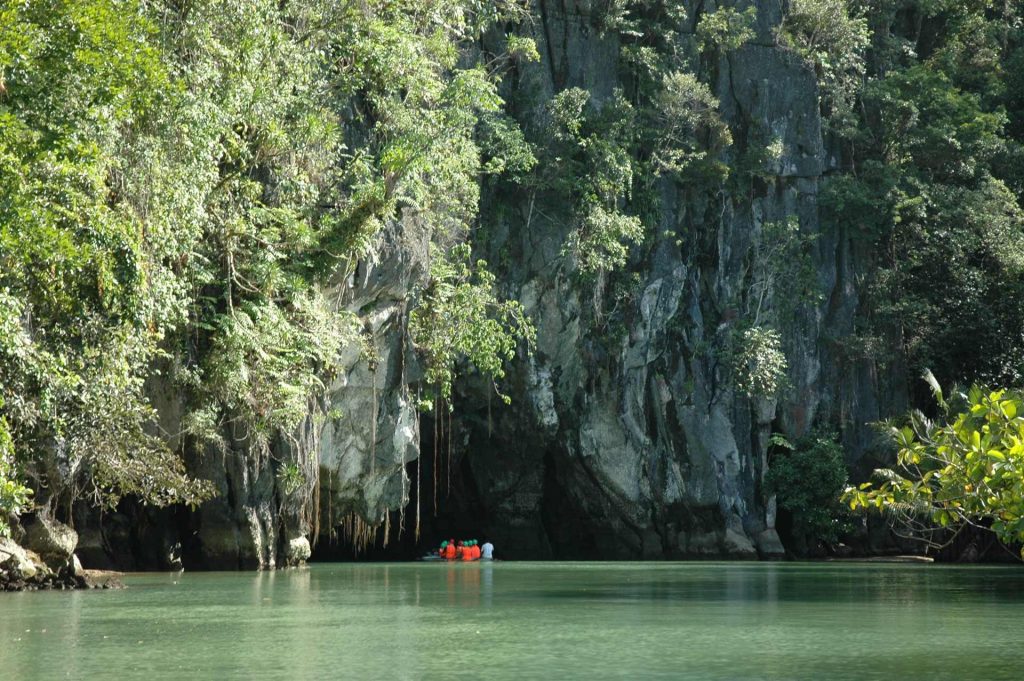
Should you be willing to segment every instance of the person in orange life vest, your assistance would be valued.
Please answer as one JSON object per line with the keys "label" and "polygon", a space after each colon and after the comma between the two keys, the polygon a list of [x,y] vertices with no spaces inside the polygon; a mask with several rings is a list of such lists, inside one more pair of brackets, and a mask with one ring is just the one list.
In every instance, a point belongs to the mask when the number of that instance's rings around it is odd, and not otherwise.
{"label": "person in orange life vest", "polygon": [[479,560],[481,556],[481,550],[476,539],[472,540],[471,539],[472,560]]}
{"label": "person in orange life vest", "polygon": [[447,544],[444,550],[443,557],[448,560],[454,560],[456,557],[456,545],[454,540],[450,539]]}
{"label": "person in orange life vest", "polygon": [[458,540],[456,548],[456,554],[455,556],[456,560],[463,560],[464,558],[466,548],[464,543],[462,540]]}
{"label": "person in orange life vest", "polygon": [[438,556],[443,558],[447,547],[449,542],[445,540],[441,542],[439,550],[437,552]]}
{"label": "person in orange life vest", "polygon": [[468,562],[474,560],[473,555],[472,544],[471,540],[467,540],[463,545],[462,556],[462,560]]}

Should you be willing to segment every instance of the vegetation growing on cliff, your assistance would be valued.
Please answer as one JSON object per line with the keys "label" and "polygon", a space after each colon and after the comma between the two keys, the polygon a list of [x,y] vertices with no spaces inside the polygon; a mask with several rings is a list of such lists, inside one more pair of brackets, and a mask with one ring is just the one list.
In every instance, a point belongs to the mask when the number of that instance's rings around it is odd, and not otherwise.
{"label": "vegetation growing on cliff", "polygon": [[[773,32],[777,44],[802,59],[817,77],[827,146],[842,168],[822,184],[823,227],[850,238],[871,264],[862,283],[855,336],[842,341],[871,350],[870,357],[895,375],[912,375],[927,366],[934,368],[941,381],[1020,386],[1024,364],[1020,341],[1024,336],[1024,216],[1021,212],[1024,103],[1020,93],[1024,46],[1020,2],[996,1],[966,3],[899,0],[867,3],[856,0],[792,0]],[[724,7],[692,17],[697,56],[665,37],[678,34],[683,18],[657,2],[618,2],[613,24],[622,36],[624,61],[634,90],[626,93],[636,119],[646,123],[630,148],[634,178],[650,177],[644,158],[652,159],[654,171],[678,178],[691,193],[699,186],[692,161],[718,160],[736,137],[735,159],[721,172],[747,184],[752,198],[775,180],[765,169],[788,153],[771,131],[723,127],[718,143],[709,142],[715,116],[676,152],[665,148],[678,137],[672,123],[682,124],[689,138],[696,111],[713,111],[718,106],[705,81],[756,36],[756,13]],[[750,396],[773,395],[784,381],[786,337],[798,329],[801,311],[819,304],[817,274],[806,266],[818,235],[801,235],[795,220],[776,223],[794,230],[778,230],[753,246],[748,289],[730,299],[724,325],[710,352],[738,390]],[[676,242],[694,250],[694,261],[722,245],[687,235]],[[912,402],[926,404],[927,396],[907,382]],[[668,96],[674,90],[692,93],[682,98]]]}
{"label": "vegetation growing on cliff", "polygon": [[723,6],[701,15],[696,27],[696,34],[698,42],[703,49],[707,50],[714,49],[726,51],[730,51],[738,49],[755,36],[754,25],[756,21],[758,10],[756,6],[751,6],[742,11],[727,6]]}
{"label": "vegetation growing on cliff", "polygon": [[46,500],[67,503],[66,495],[79,490],[105,500],[130,491],[157,503],[169,499],[197,502],[208,495],[208,487],[183,475],[181,462],[145,430],[153,423],[152,412],[142,394],[143,380],[174,313],[174,289],[178,286],[161,253],[183,235],[162,225],[138,192],[156,190],[134,171],[153,153],[151,131],[161,124],[173,93],[171,76],[157,48],[155,25],[128,4],[99,1],[76,3],[4,3],[0,16],[0,187],[4,199],[0,204],[0,389],[15,462],[46,483]]}
{"label": "vegetation growing on cliff", "polygon": [[[863,10],[872,31],[864,82],[857,92],[857,117],[843,148],[847,173],[827,185],[824,203],[830,220],[868,242],[877,263],[864,298],[863,326],[898,350],[884,360],[902,356],[915,374],[929,366],[942,383],[982,381],[1002,385],[1018,385],[1024,363],[1016,340],[1024,336],[1024,309],[1020,305],[1024,282],[1020,171],[1022,110],[1016,64],[1024,53],[1018,2],[941,3],[917,1],[887,2]],[[923,405],[928,396],[916,395]]]}
{"label": "vegetation growing on cliff", "polygon": [[[495,382],[504,376],[504,364],[513,358],[520,339],[532,345],[536,332],[519,301],[499,299],[495,292],[495,276],[486,270],[486,262],[480,260],[472,264],[469,245],[460,244],[447,254],[434,252],[430,280],[421,297],[421,303],[411,314],[409,325],[414,344],[424,353],[426,382],[438,390],[440,399],[450,405],[456,360],[464,357],[479,371]],[[495,384],[495,389],[507,404],[511,400]]]}
{"label": "vegetation growing on cliff", "polygon": [[749,397],[774,397],[783,385],[787,367],[787,361],[783,352],[781,336],[776,330],[768,327],[754,326],[743,329],[736,328],[730,337],[727,346],[721,350],[727,361],[727,367],[732,383],[736,389]]}
{"label": "vegetation growing on cliff", "polygon": [[[505,35],[528,11],[520,0],[256,1],[0,0],[0,519],[28,503],[28,480],[37,488],[36,502],[65,512],[76,496],[113,506],[128,494],[154,504],[201,503],[213,488],[187,474],[184,459],[213,453],[265,461],[271,456],[285,497],[306,482],[297,428],[325,420],[327,385],[344,370],[343,349],[360,345],[365,330],[337,298],[344,283],[401,224],[430,256],[429,276],[406,300],[411,343],[423,360],[425,379],[448,402],[456,369],[464,360],[494,381],[534,330],[519,302],[503,299],[497,279],[470,246],[483,182],[507,181],[529,197],[529,230],[538,194],[557,208],[563,258],[581,288],[593,285],[594,317],[620,341],[638,311],[641,256],[669,243],[707,326],[677,330],[715,376],[748,398],[778,397],[786,386],[787,350],[803,320],[823,311],[812,257],[819,235],[804,234],[794,216],[760,216],[758,201],[783,185],[781,161],[800,152],[736,102],[736,66],[759,50],[783,50],[786,64],[816,75],[831,167],[825,180],[796,199],[811,205],[820,189],[825,250],[871,263],[858,273],[857,338],[840,338],[898,376],[930,365],[942,381],[1019,387],[1024,377],[1024,32],[1019,1],[791,0],[774,28],[756,6],[699,8],[692,18],[670,0],[615,0],[587,14],[621,68],[604,91],[586,89],[560,72],[549,101],[531,102],[533,121],[503,102],[497,85],[540,57],[535,44],[521,35]],[[799,497],[800,457],[781,453],[771,487],[811,518],[819,500]],[[919,423],[901,442],[901,465],[933,446],[938,458],[942,433]],[[898,505],[927,487],[906,476],[858,502]],[[171,420],[154,410],[152,396],[166,391],[182,398]],[[1012,524],[983,499],[962,514]],[[805,449],[837,471],[835,451],[818,440]],[[723,230],[736,215],[737,232],[749,233],[735,254]],[[708,263],[743,273],[734,284]],[[823,534],[813,518],[803,533]]]}
{"label": "vegetation growing on cliff", "polygon": [[[976,389],[945,403],[938,384],[973,383],[1019,387],[1024,363],[1018,340],[1024,336],[1024,269],[1021,167],[1021,104],[1016,66],[1024,53],[1019,2],[942,3],[915,1],[851,7],[848,16],[871,26],[861,85],[853,93],[857,104],[842,132],[849,172],[827,185],[824,203],[830,220],[849,229],[869,243],[876,262],[864,301],[861,329],[874,347],[888,346],[892,350],[874,356],[885,364],[907,364],[909,376],[927,367],[936,370],[931,382],[939,399],[938,422],[914,411],[907,426],[890,431],[898,449],[894,467],[879,470],[879,483],[848,492],[847,499],[855,509],[874,505],[888,511],[902,530],[941,545],[953,534],[946,529],[973,523],[988,525],[1007,543],[1021,540],[1015,509],[1021,495],[1013,478],[1013,431],[1015,406],[1015,393]],[[834,42],[859,44],[857,25],[831,22],[842,30]],[[806,36],[819,12],[807,12],[789,27]],[[910,385],[915,402],[926,408],[926,396]],[[852,62],[845,70],[851,77],[861,70]]]}
{"label": "vegetation growing on cliff", "polygon": [[870,34],[865,8],[862,3],[849,0],[793,0],[776,34],[780,43],[793,49],[814,68],[819,82],[822,111],[832,130],[841,135],[850,135],[856,119],[855,105],[857,97],[862,87],[866,69],[865,54],[870,42]]}
{"label": "vegetation growing on cliff", "polygon": [[630,197],[634,179],[633,148],[636,142],[636,123],[634,107],[619,94],[599,108],[590,106],[590,94],[581,88],[569,88],[557,94],[548,105],[550,143],[539,183],[547,189],[553,189],[570,197],[576,224],[567,241],[566,252],[574,256],[581,271],[586,274],[618,268],[625,264],[630,245],[642,239],[643,227],[638,218],[623,211],[622,204]]}
{"label": "vegetation growing on cliff", "polygon": [[[213,489],[185,475],[183,449],[208,443],[233,456],[266,457],[275,438],[289,439],[294,428],[318,407],[344,347],[359,342],[353,318],[324,293],[329,278],[343,276],[369,251],[383,224],[403,217],[416,222],[430,241],[461,241],[476,212],[481,156],[476,139],[479,116],[499,110],[494,78],[481,65],[458,66],[460,47],[497,21],[516,20],[524,9],[520,2],[288,2],[228,0],[146,3],[130,0],[49,1],[0,3],[0,311],[0,423],[4,424],[2,485],[31,474],[42,504],[62,509],[83,492],[111,505],[128,493],[151,503],[201,502]],[[181,432],[166,432],[149,402],[150,390],[174,390],[185,397]],[[491,322],[483,309],[477,316],[440,319],[462,339]],[[492,356],[474,355],[485,371],[497,373],[513,336]],[[473,290],[499,306],[484,272]],[[15,510],[25,499],[14,487],[0,510]],[[529,46],[520,38],[509,52],[529,56]]]}

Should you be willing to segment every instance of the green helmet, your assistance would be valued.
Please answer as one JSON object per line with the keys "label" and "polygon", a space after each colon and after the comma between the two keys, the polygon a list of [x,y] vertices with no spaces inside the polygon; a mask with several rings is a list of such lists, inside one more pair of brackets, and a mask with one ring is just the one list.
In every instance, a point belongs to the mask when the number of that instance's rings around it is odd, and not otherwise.
{"label": "green helmet", "polygon": [[448,543],[447,539],[441,542],[441,548],[443,548],[447,547]]}

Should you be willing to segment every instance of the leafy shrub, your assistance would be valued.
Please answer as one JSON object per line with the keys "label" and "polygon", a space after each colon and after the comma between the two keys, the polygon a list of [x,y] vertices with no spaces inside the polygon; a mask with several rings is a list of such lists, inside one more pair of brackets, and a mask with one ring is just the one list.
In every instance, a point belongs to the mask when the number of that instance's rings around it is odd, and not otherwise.
{"label": "leafy shrub", "polygon": [[625,264],[629,247],[642,239],[643,228],[640,220],[623,212],[620,205],[630,194],[633,184],[635,164],[632,154],[636,141],[636,115],[633,107],[619,93],[599,109],[592,107],[589,91],[571,87],[556,95],[549,104],[551,146],[548,150],[550,157],[545,165],[546,175],[539,180],[545,186],[569,195],[573,208],[575,228],[568,240],[565,253],[574,257],[581,272],[588,274],[615,269]]}
{"label": "leafy shrub", "polygon": [[738,332],[733,336],[731,347],[727,349],[727,357],[735,387],[750,397],[770,397],[776,394],[784,381],[788,364],[781,345],[781,337],[777,330],[765,327],[755,326]]}
{"label": "leafy shrub", "polygon": [[757,6],[752,6],[741,12],[731,7],[721,7],[712,12],[703,14],[697,26],[697,37],[703,49],[711,49],[715,48],[727,51],[735,50],[739,48],[755,36],[754,27],[757,16]]}
{"label": "leafy shrub", "polygon": [[715,157],[716,153],[732,143],[730,131],[718,114],[719,102],[707,84],[700,82],[694,74],[682,71],[673,71],[664,76],[661,87],[656,93],[652,104],[653,126],[656,136],[652,161],[660,172],[682,173],[694,169],[715,169],[722,178],[728,171]]}
{"label": "leafy shrub", "polygon": [[778,30],[779,42],[795,50],[815,68],[819,80],[823,108],[834,128],[850,132],[854,123],[852,107],[865,75],[865,54],[870,42],[867,20],[851,0],[791,0],[789,10]]}
{"label": "leafy shrub", "polygon": [[18,515],[28,503],[32,494],[32,490],[20,483],[17,469],[15,465],[13,445],[5,417],[0,416],[0,537],[7,536],[10,530],[7,524],[7,518],[9,514]]}
{"label": "leafy shrub", "polygon": [[778,508],[789,514],[792,521],[791,538],[802,548],[819,541],[834,545],[849,528],[848,513],[838,499],[847,485],[847,473],[841,448],[832,434],[819,432],[797,442],[795,446],[779,436],[773,437],[768,469],[765,479],[766,493],[776,495]]}
{"label": "leafy shrub", "polygon": [[[450,402],[456,362],[464,358],[494,382],[504,376],[504,362],[512,359],[520,339],[532,346],[536,332],[519,301],[498,299],[495,290],[495,276],[486,269],[486,262],[482,260],[472,263],[469,244],[459,244],[446,254],[434,252],[430,279],[410,317],[409,326],[414,344],[424,358],[427,383],[437,388],[442,399]],[[502,394],[506,404],[510,399]]]}
{"label": "leafy shrub", "polygon": [[941,418],[935,422],[918,412],[911,413],[907,425],[890,427],[891,437],[899,448],[895,468],[875,470],[875,481],[845,489],[844,499],[854,511],[874,508],[886,510],[897,528],[933,545],[941,546],[950,540],[956,530],[968,525],[987,526],[1006,544],[1024,543],[1024,394],[1019,391],[987,390],[976,386],[947,403],[936,379],[926,372],[941,412]]}

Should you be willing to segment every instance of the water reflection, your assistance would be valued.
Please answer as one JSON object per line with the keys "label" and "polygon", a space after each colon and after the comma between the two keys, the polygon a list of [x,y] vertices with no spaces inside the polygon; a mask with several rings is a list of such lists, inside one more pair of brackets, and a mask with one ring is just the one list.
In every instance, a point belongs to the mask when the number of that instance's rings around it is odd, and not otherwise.
{"label": "water reflection", "polygon": [[[493,590],[493,576],[489,569],[493,566],[477,562],[473,563],[449,563],[439,567],[445,570],[446,585],[449,605],[465,608],[478,608],[481,604],[481,573],[487,570],[486,590]],[[485,597],[490,603],[490,594],[486,593]]]}
{"label": "water reflection", "polygon": [[488,609],[493,607],[493,562],[486,562],[479,565],[482,580],[483,606]]}
{"label": "water reflection", "polygon": [[[765,564],[588,564],[460,563],[454,564],[326,565],[278,572],[131,576],[128,591],[42,594],[0,594],[0,679],[73,678],[282,678],[446,678],[486,671],[487,678],[620,678],[634,675],[712,679],[1015,679],[1024,678],[1024,662],[1005,653],[1019,645],[1017,624],[1024,615],[1024,571],[903,566]],[[943,644],[935,646],[935,622],[942,622]]]}

